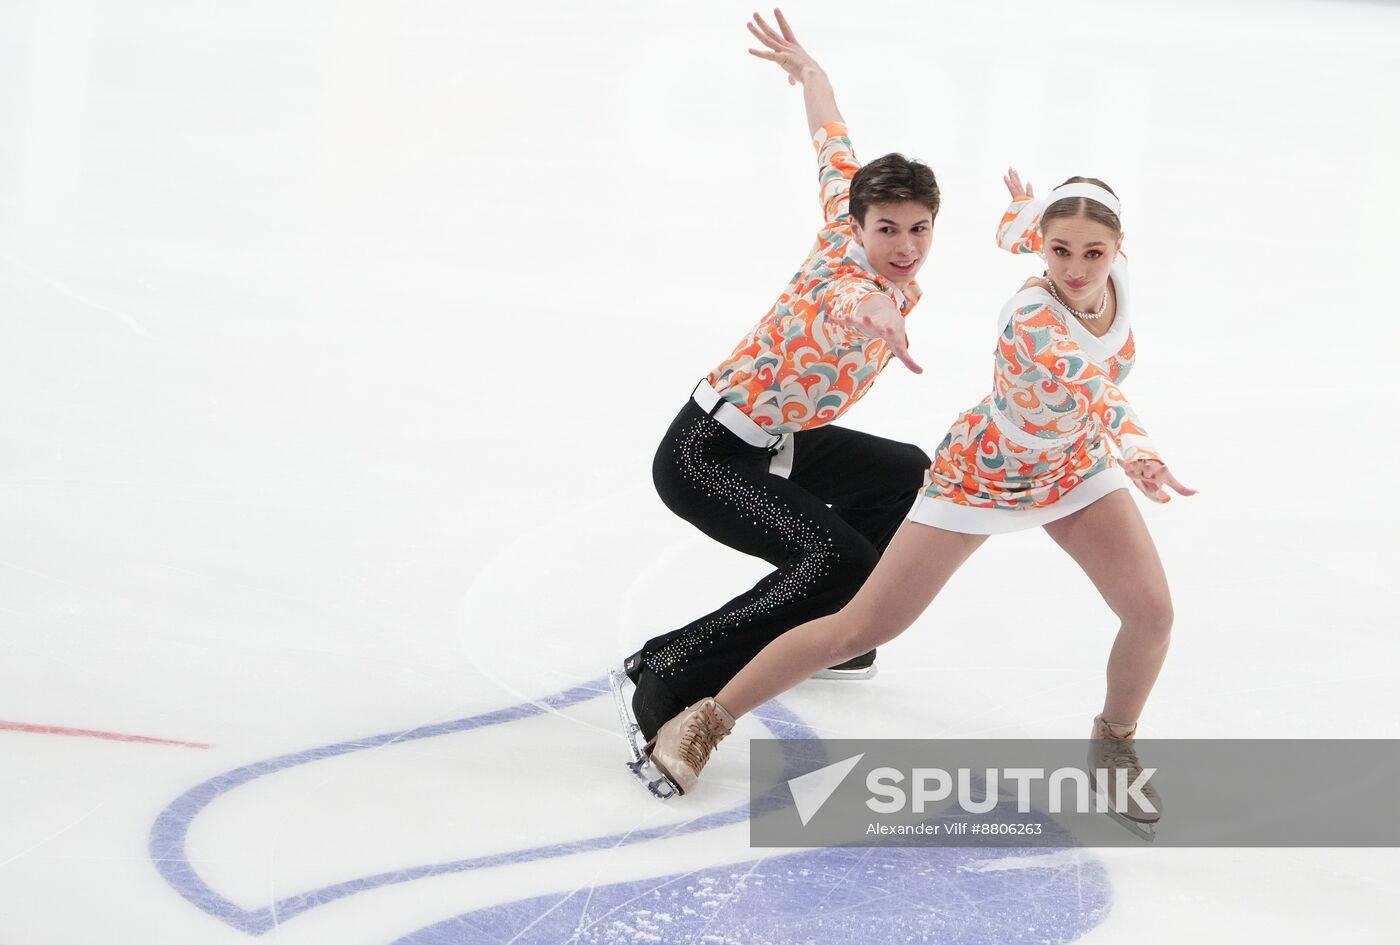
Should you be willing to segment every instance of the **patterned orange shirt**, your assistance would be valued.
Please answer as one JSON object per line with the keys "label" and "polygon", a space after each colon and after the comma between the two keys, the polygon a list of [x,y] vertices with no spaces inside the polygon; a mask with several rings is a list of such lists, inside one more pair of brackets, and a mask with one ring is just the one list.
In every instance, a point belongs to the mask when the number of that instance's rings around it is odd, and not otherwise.
{"label": "patterned orange shirt", "polygon": [[768,432],[778,434],[813,428],[833,421],[865,394],[892,355],[885,341],[861,333],[852,323],[858,305],[873,294],[886,294],[906,317],[922,295],[915,281],[903,292],[871,269],[864,252],[854,238],[848,206],[850,182],[859,167],[844,125],[830,122],[813,137],[818,155],[820,194],[825,220],[810,254],[768,313],[707,378],[710,385],[727,401],[737,406]]}

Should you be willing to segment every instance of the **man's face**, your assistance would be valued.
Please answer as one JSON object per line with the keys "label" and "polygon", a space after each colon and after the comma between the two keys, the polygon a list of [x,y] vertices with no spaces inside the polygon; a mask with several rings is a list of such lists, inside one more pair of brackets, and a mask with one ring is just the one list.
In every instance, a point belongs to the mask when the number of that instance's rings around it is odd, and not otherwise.
{"label": "man's face", "polygon": [[913,200],[870,205],[866,210],[864,224],[853,222],[852,226],[855,239],[864,249],[874,271],[903,290],[912,280],[927,256],[932,236],[933,214],[926,206]]}

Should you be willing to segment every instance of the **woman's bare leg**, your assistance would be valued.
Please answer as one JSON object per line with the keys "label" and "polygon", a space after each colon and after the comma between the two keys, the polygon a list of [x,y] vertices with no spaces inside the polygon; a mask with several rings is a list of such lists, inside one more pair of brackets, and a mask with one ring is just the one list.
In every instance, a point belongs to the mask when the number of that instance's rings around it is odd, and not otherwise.
{"label": "woman's bare leg", "polygon": [[714,697],[735,718],[749,712],[826,667],[836,665],[888,642],[909,627],[940,591],[948,579],[987,537],[948,531],[905,520],[864,585],[842,611],[793,628],[770,643]]}
{"label": "woman's bare leg", "polygon": [[1065,518],[1045,526],[1046,532],[1081,566],[1121,622],[1107,666],[1107,692],[1102,713],[1103,719],[1124,724],[1137,722],[1163,664],[1170,639],[1173,611],[1165,572],[1137,506],[1128,490],[1118,490]]}

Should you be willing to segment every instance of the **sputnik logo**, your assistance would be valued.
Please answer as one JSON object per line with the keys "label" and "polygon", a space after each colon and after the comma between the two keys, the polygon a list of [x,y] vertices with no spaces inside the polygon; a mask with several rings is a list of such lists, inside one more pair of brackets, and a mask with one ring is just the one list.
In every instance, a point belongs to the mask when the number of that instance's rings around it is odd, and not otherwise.
{"label": "sputnik logo", "polygon": [[788,784],[802,825],[805,827],[838,788],[866,753],[862,753],[789,780]]}

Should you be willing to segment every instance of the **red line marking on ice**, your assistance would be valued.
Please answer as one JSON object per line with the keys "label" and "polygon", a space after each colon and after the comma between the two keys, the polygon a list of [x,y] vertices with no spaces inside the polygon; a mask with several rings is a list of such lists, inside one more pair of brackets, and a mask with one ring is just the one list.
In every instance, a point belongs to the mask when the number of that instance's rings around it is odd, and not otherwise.
{"label": "red line marking on ice", "polygon": [[25,733],[97,738],[107,740],[203,749],[212,747],[206,744],[110,732],[12,722],[0,720],[0,731],[15,731]]}

